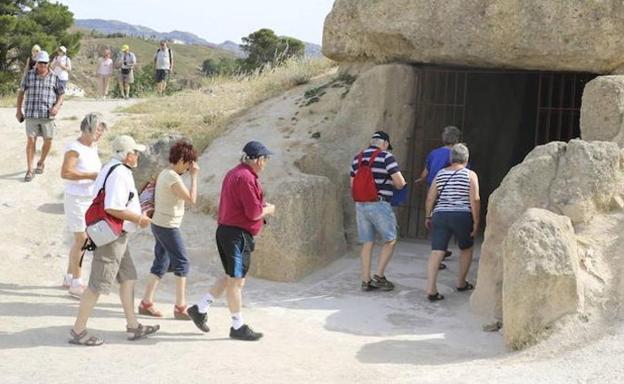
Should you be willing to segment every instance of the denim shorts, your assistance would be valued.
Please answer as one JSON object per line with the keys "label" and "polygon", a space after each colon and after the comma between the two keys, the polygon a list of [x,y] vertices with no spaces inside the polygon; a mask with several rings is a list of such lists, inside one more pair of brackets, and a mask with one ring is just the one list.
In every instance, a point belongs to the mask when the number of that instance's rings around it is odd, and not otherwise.
{"label": "denim shorts", "polygon": [[184,277],[189,273],[189,262],[186,250],[179,228],[168,228],[162,227],[152,224],[151,227],[155,240],[154,254],[155,256],[150,272],[160,278],[167,272],[173,272],[175,276]]}
{"label": "denim shorts", "polygon": [[471,212],[434,212],[432,219],[431,237],[432,245],[432,250],[443,251],[447,250],[450,237],[454,235],[461,250],[469,249],[473,246],[474,240],[470,235],[473,228],[473,221]]}
{"label": "denim shorts", "polygon": [[356,216],[358,231],[359,242],[374,242],[376,233],[383,242],[388,242],[396,240],[397,236],[397,223],[395,215],[389,202],[381,201],[380,202],[362,203],[356,203]]}

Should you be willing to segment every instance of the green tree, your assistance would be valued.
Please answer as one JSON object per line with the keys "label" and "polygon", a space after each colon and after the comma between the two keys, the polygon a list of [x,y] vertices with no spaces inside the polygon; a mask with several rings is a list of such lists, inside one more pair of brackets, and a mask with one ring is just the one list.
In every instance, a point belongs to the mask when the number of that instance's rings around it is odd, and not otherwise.
{"label": "green tree", "polygon": [[[0,71],[13,73],[13,79],[17,78],[22,69],[23,64],[29,56],[32,45],[37,44],[50,53],[60,45],[66,46],[70,56],[78,52],[80,45],[81,33],[69,33],[68,30],[74,23],[73,13],[64,5],[43,0],[0,0]],[[4,76],[2,82],[10,81]]]}
{"label": "green tree", "polygon": [[235,59],[227,57],[220,57],[216,59],[212,58],[206,59],[202,64],[202,68],[201,70],[203,74],[210,77],[211,76],[223,75],[230,76],[240,72],[241,65],[238,59]]}
{"label": "green tree", "polygon": [[241,49],[247,54],[247,58],[243,61],[246,70],[253,70],[263,66],[268,63],[279,65],[287,59],[293,56],[303,56],[304,52],[304,45],[302,41],[291,37],[278,37],[271,29],[263,28],[247,36],[242,38],[243,44],[240,45]]}

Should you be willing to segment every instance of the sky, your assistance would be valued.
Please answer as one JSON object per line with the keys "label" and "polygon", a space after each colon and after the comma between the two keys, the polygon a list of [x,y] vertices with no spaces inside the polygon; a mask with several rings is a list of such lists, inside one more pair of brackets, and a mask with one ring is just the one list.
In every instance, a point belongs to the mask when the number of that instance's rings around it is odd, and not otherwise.
{"label": "sky", "polygon": [[334,0],[168,0],[57,0],[61,3],[67,5],[77,19],[96,19],[117,20],[132,24],[145,26],[160,32],[168,32],[176,30],[194,33],[210,42],[220,43],[226,40],[240,42],[240,38],[262,28],[269,28],[275,30],[276,34],[294,37],[304,41],[320,44],[322,40],[322,30],[325,17],[331,10]]}

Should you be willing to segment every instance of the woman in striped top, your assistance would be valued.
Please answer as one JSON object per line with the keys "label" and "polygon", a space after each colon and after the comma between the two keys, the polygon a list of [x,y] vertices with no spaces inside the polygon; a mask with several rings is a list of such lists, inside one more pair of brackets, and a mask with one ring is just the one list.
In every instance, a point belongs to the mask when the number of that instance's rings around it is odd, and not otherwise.
{"label": "woman in striped top", "polygon": [[439,171],[428,192],[426,203],[426,228],[430,229],[432,238],[432,251],[428,266],[428,281],[427,294],[430,301],[443,300],[444,296],[438,293],[436,285],[437,271],[446,251],[451,236],[454,235],[461,251],[459,272],[456,287],[457,291],[469,291],[475,287],[465,280],[472,260],[473,239],[479,227],[480,209],[479,184],[476,173],[466,168],[469,156],[468,148],[462,144],[455,144],[451,151],[451,165]]}

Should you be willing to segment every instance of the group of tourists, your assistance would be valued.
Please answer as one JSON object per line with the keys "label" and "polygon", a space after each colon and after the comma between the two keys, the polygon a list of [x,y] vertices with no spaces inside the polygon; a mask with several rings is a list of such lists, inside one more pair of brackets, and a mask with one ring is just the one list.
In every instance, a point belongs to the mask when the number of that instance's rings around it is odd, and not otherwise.
{"label": "group of tourists", "polygon": [[[112,57],[111,49],[107,47],[102,50],[97,62],[95,73],[98,98],[108,98],[109,94],[110,81],[117,71],[117,78],[122,98],[126,99],[130,98],[130,87],[135,82],[134,70],[137,64],[137,58],[134,52],[130,51],[129,45],[123,44],[115,61]],[[69,74],[72,70],[71,60],[67,55],[67,47],[59,46],[54,57],[50,60],[49,54],[41,49],[40,45],[34,44],[31,50],[31,56],[25,61],[23,78],[27,77],[29,72],[37,69],[37,63],[46,63],[51,73],[57,77],[58,86],[64,89],[69,81]],[[154,76],[157,94],[161,96],[165,93],[169,77],[173,70],[174,60],[174,54],[166,41],[162,40],[153,58],[153,63],[155,71]]]}
{"label": "group of tourists", "polygon": [[[428,190],[425,209],[425,227],[431,232],[431,250],[427,271],[427,299],[432,302],[445,299],[438,291],[436,283],[438,271],[447,267],[441,261],[450,255],[448,248],[449,240],[454,236],[460,250],[460,259],[456,290],[462,292],[474,289],[474,285],[466,280],[472,259],[473,240],[479,228],[480,212],[479,184],[476,173],[468,169],[469,151],[466,145],[459,143],[461,133],[458,128],[451,126],[444,128],[442,135],[443,146],[434,150],[427,156],[425,168],[415,183],[426,181]],[[392,256],[397,239],[397,221],[392,206],[400,203],[400,199],[406,196],[407,183],[402,174],[397,161],[391,151],[390,137],[385,131],[377,131],[371,137],[369,147],[358,153],[351,163],[351,181],[352,193],[355,203],[358,236],[361,243],[361,290],[366,291],[392,291],[395,285],[385,277],[385,270]],[[372,252],[377,238],[382,244],[375,275],[371,276]]]}
{"label": "group of tourists", "polygon": [[[266,203],[258,177],[272,154],[261,142],[251,141],[244,146],[240,163],[225,175],[220,196],[216,242],[224,273],[201,299],[188,308],[186,298],[186,279],[191,265],[180,231],[186,204],[196,204],[198,176],[197,153],[191,142],[177,141],[170,149],[169,166],[161,171],[152,186],[153,200],[151,210],[143,209],[132,173],[146,147],[127,135],[118,136],[112,142],[112,159],[102,166],[96,144],[109,128],[100,113],[88,113],[80,123],[81,135],[65,145],[61,176],[65,181],[64,204],[67,226],[73,237],[63,285],[71,295],[80,298],[79,312],[70,334],[70,343],[89,346],[102,345],[103,339],[87,332],[86,326],[100,294],[109,294],[115,279],[119,284],[119,295],[126,319],[126,332],[129,340],[136,340],[157,332],[159,325],[142,325],[137,321],[134,305],[134,287],[138,276],[128,245],[129,235],[138,229],[150,227],[155,239],[154,258],[138,309],[139,314],[160,318],[164,314],[153,304],[157,287],[167,272],[174,272],[176,291],[173,318],[191,321],[203,332],[208,332],[207,314],[212,303],[225,293],[232,320],[230,338],[257,341],[263,334],[250,329],[242,317],[242,291],[254,248],[254,238],[262,229],[265,217],[274,214],[276,206]],[[462,292],[475,288],[466,279],[472,259],[472,249],[480,218],[479,188],[477,175],[467,168],[469,157],[468,147],[459,143],[461,133],[456,127],[445,127],[442,136],[444,146],[431,152],[427,158],[426,166],[416,183],[426,181],[428,188],[425,225],[431,232],[432,244],[428,267],[427,299],[433,302],[444,299],[436,287],[437,272],[446,266],[441,261],[449,255],[448,244],[453,235],[461,252],[456,290]],[[407,183],[393,154],[388,133],[379,130],[371,136],[369,146],[355,156],[351,165],[351,182],[356,212],[358,235],[361,242],[361,289],[365,291],[393,291],[394,285],[385,275],[397,238],[397,222],[392,206],[405,196]],[[71,69],[71,61],[66,55],[67,50],[61,46],[51,64],[48,54],[35,46],[18,93],[16,117],[19,122],[25,121],[27,140],[26,154],[28,168],[24,180],[31,181],[35,174],[43,173],[56,126],[54,120],[63,103],[67,74]],[[94,248],[88,284],[82,280],[82,259],[85,249],[95,243],[88,233],[87,212],[98,202],[107,216],[121,224],[120,233],[110,240]],[[124,97],[128,97],[137,57],[124,44],[120,64]],[[164,41],[154,56],[159,81],[164,83],[173,64],[172,54]],[[109,50],[105,50],[97,68],[101,94],[106,95],[112,64]],[[371,277],[372,251],[378,238],[383,243],[375,272]],[[43,137],[44,142],[38,162],[34,160],[37,137]],[[190,174],[190,187],[186,186],[181,176]]]}

